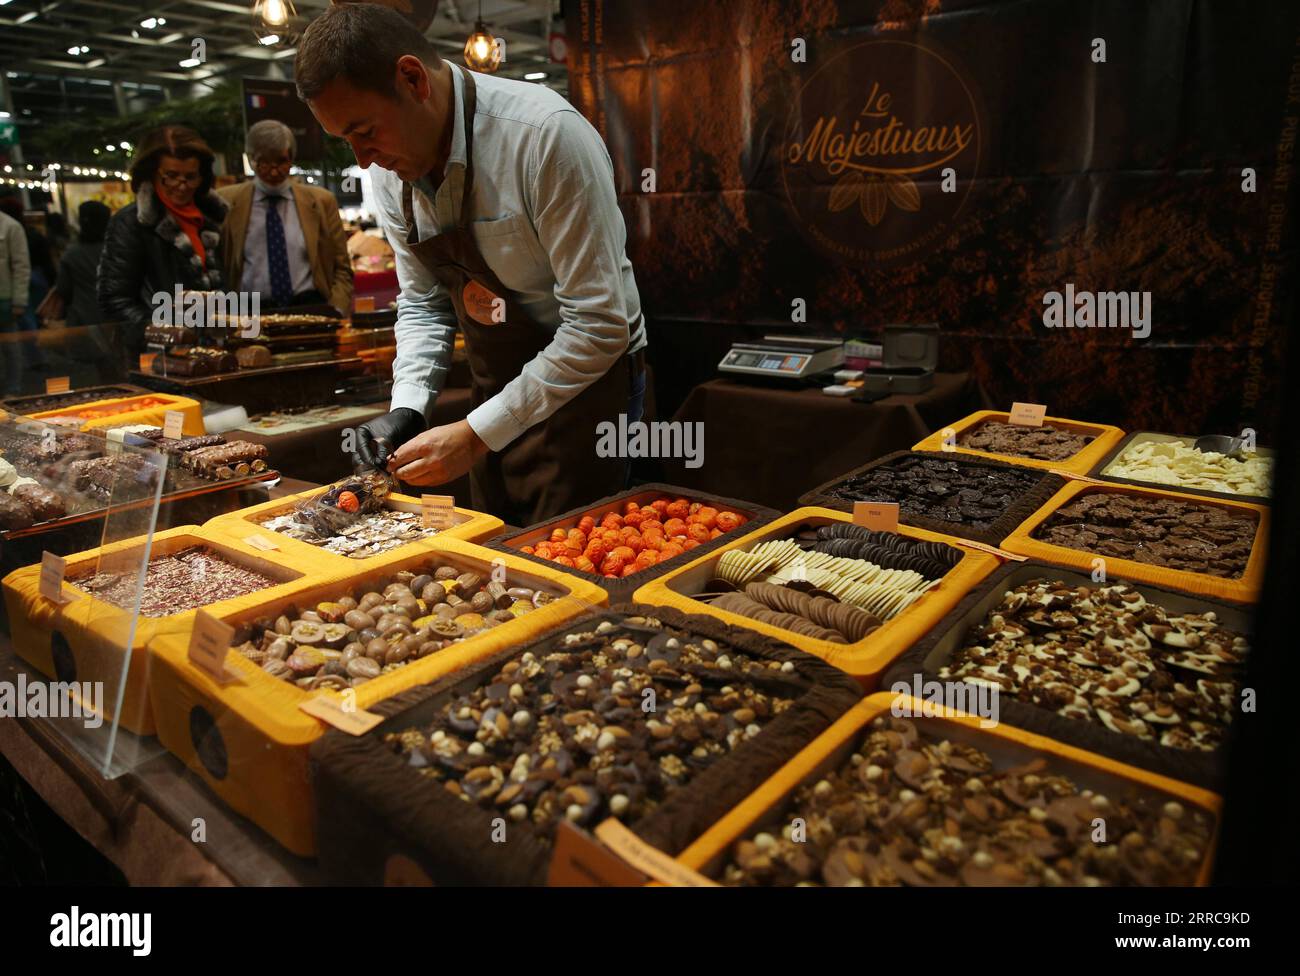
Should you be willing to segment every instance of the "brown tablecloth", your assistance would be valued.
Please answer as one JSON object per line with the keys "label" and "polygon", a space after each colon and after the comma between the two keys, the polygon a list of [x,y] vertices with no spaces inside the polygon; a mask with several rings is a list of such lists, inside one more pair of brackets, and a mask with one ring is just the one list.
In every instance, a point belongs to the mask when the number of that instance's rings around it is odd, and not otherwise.
{"label": "brown tablecloth", "polygon": [[687,469],[683,458],[663,461],[664,478],[669,482],[759,503],[786,511],[795,507],[799,495],[823,482],[895,450],[906,450],[929,433],[988,405],[970,373],[938,373],[932,390],[916,395],[897,394],[870,404],[826,395],[818,389],[793,390],[772,388],[720,378],[696,386],[672,420],[704,423],[702,466]]}

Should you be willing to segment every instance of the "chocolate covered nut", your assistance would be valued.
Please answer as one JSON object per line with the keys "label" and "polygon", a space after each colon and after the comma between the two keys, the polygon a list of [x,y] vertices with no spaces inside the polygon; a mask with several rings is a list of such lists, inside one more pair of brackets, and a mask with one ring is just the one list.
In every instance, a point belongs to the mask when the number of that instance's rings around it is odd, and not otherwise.
{"label": "chocolate covered nut", "polygon": [[503,584],[495,580],[488,583],[486,587],[486,594],[490,601],[490,607],[500,610],[509,608],[515,599]]}
{"label": "chocolate covered nut", "polygon": [[[1212,820],[1199,810],[1192,816],[1179,804],[1176,818],[1169,814],[1169,800],[1145,787],[1125,786],[1122,795],[1105,796],[1082,790],[1045,760],[1012,767],[971,746],[940,738],[944,728],[884,717],[876,719],[860,736],[854,752],[821,779],[798,787],[781,810],[782,831],[760,832],[737,841],[720,875],[724,883],[736,885],[979,885],[1187,885],[1194,880],[1212,837]],[[1093,819],[1101,813],[1119,842],[1103,845],[1092,843]],[[798,817],[807,835],[796,838],[790,825]]]}

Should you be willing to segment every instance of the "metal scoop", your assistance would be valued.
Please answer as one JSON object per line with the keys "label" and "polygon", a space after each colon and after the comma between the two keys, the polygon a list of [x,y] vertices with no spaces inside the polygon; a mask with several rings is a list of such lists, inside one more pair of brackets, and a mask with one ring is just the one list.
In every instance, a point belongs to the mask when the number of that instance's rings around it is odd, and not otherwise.
{"label": "metal scoop", "polygon": [[1238,460],[1242,460],[1242,449],[1245,442],[1243,438],[1224,435],[1202,435],[1195,440],[1194,446],[1196,450],[1207,453],[1218,453]]}

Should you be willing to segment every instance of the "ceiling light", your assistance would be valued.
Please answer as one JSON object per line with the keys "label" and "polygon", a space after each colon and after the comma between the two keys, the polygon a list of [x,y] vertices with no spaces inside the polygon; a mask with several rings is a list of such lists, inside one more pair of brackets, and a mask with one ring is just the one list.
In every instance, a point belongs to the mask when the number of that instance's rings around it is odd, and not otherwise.
{"label": "ceiling light", "polygon": [[191,68],[199,66],[202,62],[197,58],[191,57],[178,62],[179,66],[185,68]]}
{"label": "ceiling light", "polygon": [[252,10],[255,17],[259,18],[265,27],[273,30],[287,27],[290,19],[295,13],[291,0],[255,0]]}
{"label": "ceiling light", "polygon": [[0,110],[0,119],[6,119],[10,118],[10,114],[8,111],[4,111]]}
{"label": "ceiling light", "polygon": [[463,52],[466,66],[474,70],[489,73],[496,71],[501,64],[502,56],[501,47],[488,30],[481,17],[481,0],[473,33],[467,38]]}
{"label": "ceiling light", "polygon": [[97,147],[92,150],[93,154],[99,154],[100,152],[99,147],[98,149]]}
{"label": "ceiling light", "polygon": [[23,14],[16,19],[14,23],[21,25],[29,22],[34,19],[39,15],[37,11],[30,11]]}
{"label": "ceiling light", "polygon": [[269,46],[278,44],[280,40],[279,35],[275,34],[271,34],[257,38],[260,45]]}
{"label": "ceiling light", "polygon": [[74,45],[67,49],[67,54],[76,56],[79,52],[79,47]]}
{"label": "ceiling light", "polygon": [[109,144],[104,147],[108,151],[115,151],[117,148],[116,144]]}
{"label": "ceiling light", "polygon": [[132,147],[130,143],[124,140],[120,142],[120,148],[126,150],[130,150]]}
{"label": "ceiling light", "polygon": [[524,75],[524,79],[530,81],[536,81],[545,79],[547,76],[545,72],[531,72]]}
{"label": "ceiling light", "polygon": [[140,26],[146,29],[152,30],[166,22],[151,16],[140,21]]}
{"label": "ceiling light", "polygon": [[139,39],[140,35],[138,30],[132,29],[131,31],[131,35],[133,39]]}

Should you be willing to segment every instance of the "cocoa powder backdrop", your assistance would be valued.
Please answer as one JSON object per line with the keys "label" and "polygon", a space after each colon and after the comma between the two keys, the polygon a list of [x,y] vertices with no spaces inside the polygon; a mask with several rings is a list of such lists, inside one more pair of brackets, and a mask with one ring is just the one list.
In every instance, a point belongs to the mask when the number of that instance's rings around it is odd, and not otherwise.
{"label": "cocoa powder backdrop", "polygon": [[[1186,0],[1036,0],[1032,3],[820,0],[572,0],[567,6],[571,99],[603,134],[612,155],[638,283],[649,322],[661,407],[670,413],[692,385],[713,375],[716,362],[734,337],[776,328],[789,333],[791,299],[806,299],[810,331],[864,336],[887,323],[938,321],[943,331],[941,368],[972,368],[996,405],[1018,400],[1046,402],[1051,413],[1146,429],[1191,433],[1253,426],[1271,443],[1279,364],[1295,291],[1295,224],[1291,154],[1300,102],[1300,5],[1280,2],[1237,5]],[[834,53],[865,41],[894,37],[943,52],[979,104],[980,165],[959,214],[925,250],[888,264],[833,256],[813,243],[787,195],[781,169],[788,122],[805,82]],[[1041,323],[1043,293],[1070,282],[1080,289],[1152,292],[1153,335],[1137,341],[1126,330],[1048,330]],[[937,173],[916,178],[923,207],[937,194]],[[793,37],[807,40],[808,63],[791,63]],[[1257,170],[1258,192],[1242,193],[1242,168]],[[929,87],[936,82],[918,65],[915,77],[895,84]],[[1091,63],[1091,41],[1106,41],[1107,63]],[[641,192],[642,170],[655,169],[656,193]]]}

